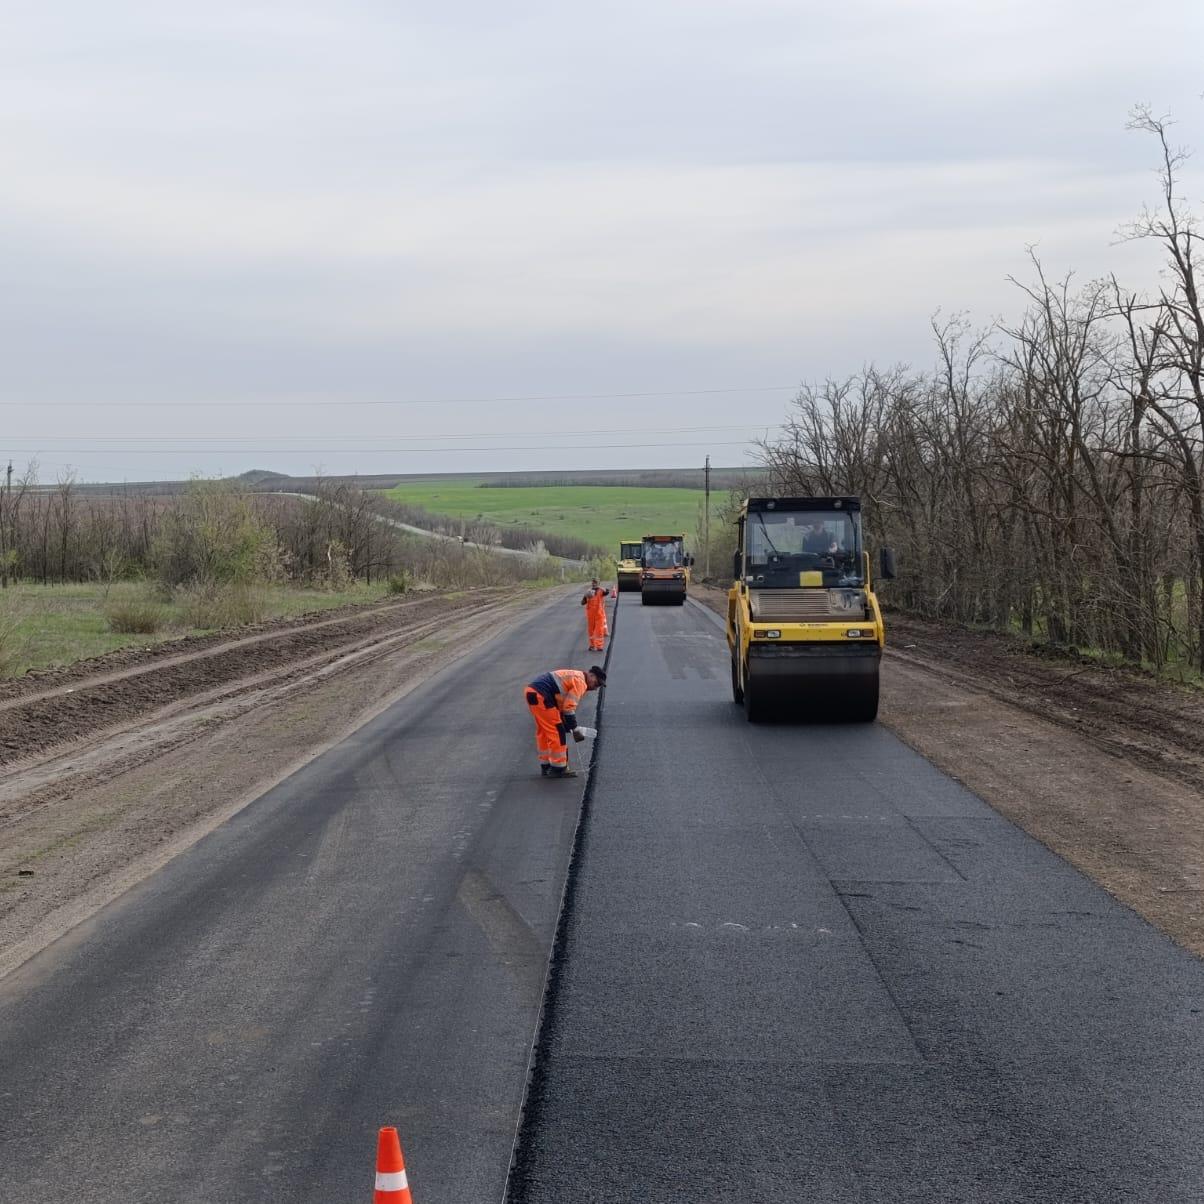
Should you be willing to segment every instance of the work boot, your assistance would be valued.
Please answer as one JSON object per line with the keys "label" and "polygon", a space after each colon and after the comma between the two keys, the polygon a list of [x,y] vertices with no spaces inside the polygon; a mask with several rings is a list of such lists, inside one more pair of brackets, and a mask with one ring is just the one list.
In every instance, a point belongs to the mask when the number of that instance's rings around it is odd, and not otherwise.
{"label": "work boot", "polygon": [[549,776],[557,778],[576,778],[578,775],[575,770],[557,767],[552,767],[550,771]]}
{"label": "work boot", "polygon": [[540,770],[541,776],[545,777],[549,775],[551,767],[545,763],[540,763]]}

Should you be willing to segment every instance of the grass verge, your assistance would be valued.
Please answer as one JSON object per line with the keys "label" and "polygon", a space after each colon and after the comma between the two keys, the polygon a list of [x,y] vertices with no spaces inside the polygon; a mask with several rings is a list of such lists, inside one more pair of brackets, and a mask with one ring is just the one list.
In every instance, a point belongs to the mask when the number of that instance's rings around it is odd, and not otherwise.
{"label": "grass verge", "polygon": [[[334,591],[276,586],[256,587],[254,606],[215,605],[207,609],[194,598],[178,596],[169,602],[161,602],[149,592],[150,587],[135,583],[50,585],[18,584],[0,593],[0,676],[18,676],[30,670],[64,665],[133,645],[143,645],[238,625],[240,621],[287,618],[355,603],[370,603],[388,596],[384,582]],[[115,631],[110,619],[116,617],[119,626],[140,626],[145,630]],[[154,631],[148,617],[153,608],[155,614]]]}

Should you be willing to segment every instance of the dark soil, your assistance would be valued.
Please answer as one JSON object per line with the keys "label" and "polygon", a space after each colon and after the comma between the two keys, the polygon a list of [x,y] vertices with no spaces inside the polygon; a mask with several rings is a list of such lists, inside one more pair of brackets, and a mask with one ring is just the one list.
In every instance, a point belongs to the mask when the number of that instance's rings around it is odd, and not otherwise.
{"label": "dark soil", "polygon": [[897,614],[887,615],[888,654],[947,676],[1044,719],[1064,726],[1124,759],[1204,791],[1204,691],[1167,682],[1139,669],[1110,668],[1073,653],[1064,654],[1006,634],[981,631]]}
{"label": "dark soil", "polygon": [[312,666],[316,659],[329,658],[462,611],[493,604],[507,595],[504,589],[480,589],[454,595],[430,594],[417,599],[346,610],[332,619],[329,612],[297,620],[138,649],[126,649],[30,679],[20,679],[7,698],[0,696],[0,765],[8,765],[214,691],[283,668]]}
{"label": "dark soil", "polygon": [[0,705],[10,699],[40,693],[106,673],[153,664],[210,648],[227,645],[234,639],[245,640],[282,631],[311,628],[320,623],[337,622],[344,618],[363,619],[377,612],[389,612],[445,595],[433,591],[401,600],[392,599],[366,604],[352,604],[285,618],[274,619],[199,636],[183,636],[143,646],[132,645],[99,656],[82,659],[67,665],[31,670],[18,677],[0,680]]}

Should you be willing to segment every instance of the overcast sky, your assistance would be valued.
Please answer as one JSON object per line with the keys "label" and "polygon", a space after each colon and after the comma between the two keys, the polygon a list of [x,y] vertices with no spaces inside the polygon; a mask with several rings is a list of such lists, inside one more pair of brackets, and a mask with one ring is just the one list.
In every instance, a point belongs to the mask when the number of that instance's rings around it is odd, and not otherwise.
{"label": "overcast sky", "polygon": [[[1123,127],[1134,102],[1175,114],[1178,137],[1201,153],[1186,182],[1193,199],[1204,193],[1204,5],[1198,0],[641,0],[637,3],[362,0],[176,3],[171,0],[11,0],[0,9],[0,120],[5,162],[0,198],[3,440],[19,467],[35,451],[45,480],[73,467],[83,480],[129,480],[267,469],[303,473],[645,466],[745,462],[747,438],[778,423],[798,382],[847,373],[869,360],[929,364],[929,315],[964,308],[982,323],[1020,309],[1008,273],[1021,274],[1033,242],[1052,273],[1116,271],[1135,286],[1154,282],[1149,249],[1115,244],[1116,230],[1156,195],[1154,145]],[[652,394],[588,401],[581,394]]]}

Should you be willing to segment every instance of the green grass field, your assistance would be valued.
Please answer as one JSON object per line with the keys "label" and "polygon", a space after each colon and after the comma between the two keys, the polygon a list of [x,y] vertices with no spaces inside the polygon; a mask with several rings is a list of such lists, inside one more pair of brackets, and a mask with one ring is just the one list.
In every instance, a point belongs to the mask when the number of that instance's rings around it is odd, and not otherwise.
{"label": "green grass field", "polygon": [[524,527],[581,538],[615,556],[620,540],[650,533],[686,533],[688,546],[693,543],[704,493],[701,489],[610,486],[564,486],[497,488],[480,487],[476,481],[460,478],[453,480],[429,480],[402,484],[384,494],[393,500],[419,505],[431,512],[470,520],[477,519],[508,527]]}
{"label": "green grass field", "polygon": [[[187,626],[176,603],[162,603],[165,625],[153,634],[123,634],[110,631],[106,609],[127,599],[146,595],[146,588],[133,583],[116,583],[108,591],[100,584],[48,585],[18,584],[0,592],[0,676],[16,676],[30,670],[63,665],[133,645],[144,646],[187,635],[203,634],[204,629]],[[337,591],[276,587],[264,587],[264,618],[291,617],[352,603],[374,602],[385,596],[385,586],[372,585]]]}

